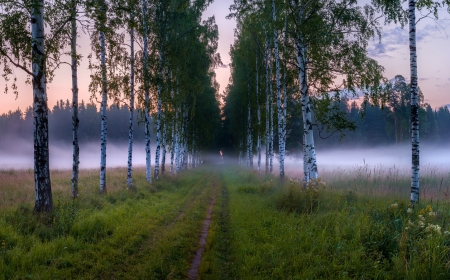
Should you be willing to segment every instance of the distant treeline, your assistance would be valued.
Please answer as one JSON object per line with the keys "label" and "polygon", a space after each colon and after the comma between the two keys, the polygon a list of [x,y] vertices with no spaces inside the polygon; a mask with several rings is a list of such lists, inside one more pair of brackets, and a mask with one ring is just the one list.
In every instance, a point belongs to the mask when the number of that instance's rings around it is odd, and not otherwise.
{"label": "distant treeline", "polygon": [[[365,104],[358,105],[355,101],[350,101],[346,99],[342,99],[340,105],[342,110],[347,112],[347,119],[354,122],[356,126],[355,131],[344,131],[345,136],[341,137],[340,131],[328,131],[318,125],[314,127],[315,139],[315,144],[317,148],[359,147],[365,147],[409,143],[411,140],[410,125],[410,108],[408,103],[398,104],[394,107],[388,104],[384,106]],[[430,143],[448,143],[450,136],[450,112],[448,107],[444,106],[437,109],[433,110],[429,104],[424,104],[419,108],[420,124],[420,141]],[[287,140],[287,150],[290,152],[300,152],[303,132],[302,128],[303,124],[300,116],[291,119],[291,125]]]}
{"label": "distant treeline", "polygon": [[[369,105],[358,105],[353,101],[341,99],[341,110],[346,110],[348,114],[348,119],[354,121],[356,125],[355,131],[344,131],[345,138],[338,132],[333,133],[324,129],[319,134],[320,125],[315,127],[316,147],[325,148],[378,146],[400,143],[408,143],[410,139],[409,114],[408,104],[397,106],[395,111],[391,106]],[[440,143],[447,143],[450,138],[450,111],[446,106],[434,110],[427,104],[420,108],[420,135],[421,141]],[[32,140],[32,108],[28,107],[24,112],[19,109],[0,115],[0,141],[8,136],[18,137]],[[53,108],[49,116],[49,125],[50,141],[57,141],[71,143],[72,139],[72,127],[71,106],[69,101],[60,100]],[[79,138],[81,142],[100,141],[100,114],[95,104],[82,102],[79,106],[80,114]],[[109,141],[118,142],[124,142],[128,140],[128,130],[129,112],[127,106],[118,106],[114,105],[108,107],[107,113],[108,129],[107,135]],[[287,149],[289,153],[296,153],[301,151],[303,129],[301,116],[291,118],[287,142]],[[144,127],[140,123],[143,119],[139,117],[134,119],[134,132],[136,141],[144,141]]]}
{"label": "distant treeline", "polygon": [[[0,141],[9,137],[18,137],[32,141],[33,137],[33,127],[32,108],[28,107],[25,111],[19,109],[0,115]],[[59,100],[50,112],[49,117],[49,136],[51,142],[57,141],[59,142],[72,143],[72,113],[71,102],[67,101]],[[100,141],[100,113],[95,103],[85,103],[83,100],[79,105],[79,141],[83,142]],[[127,106],[120,106],[114,105],[108,107],[106,115],[107,115],[108,128],[107,135],[108,141],[119,142],[123,142],[128,141],[129,115],[129,111]],[[134,141],[144,141],[145,137],[143,124],[139,125],[143,120],[139,113],[134,119]]]}

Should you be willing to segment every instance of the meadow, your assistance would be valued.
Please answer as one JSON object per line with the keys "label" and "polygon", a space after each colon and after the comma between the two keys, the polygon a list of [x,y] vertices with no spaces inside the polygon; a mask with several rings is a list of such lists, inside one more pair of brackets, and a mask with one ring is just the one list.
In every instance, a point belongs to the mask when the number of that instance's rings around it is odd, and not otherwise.
{"label": "meadow", "polygon": [[426,166],[422,169],[421,188],[421,201],[413,210],[409,206],[409,169],[364,165],[343,169],[329,167],[322,168],[320,180],[313,182],[305,189],[297,172],[288,172],[289,178],[281,183],[277,178],[233,166],[219,165],[190,170],[173,177],[167,176],[150,185],[145,182],[145,172],[141,168],[135,171],[135,191],[126,190],[126,169],[120,168],[107,170],[108,194],[98,195],[98,170],[83,170],[80,174],[80,197],[74,201],[70,197],[70,170],[53,170],[51,174],[55,208],[50,214],[33,214],[33,172],[29,170],[0,170],[0,279],[186,279],[195,253],[199,246],[198,241],[211,199],[215,197],[210,228],[198,275],[198,279],[450,279],[450,209],[447,196],[450,186],[450,172],[443,167]]}

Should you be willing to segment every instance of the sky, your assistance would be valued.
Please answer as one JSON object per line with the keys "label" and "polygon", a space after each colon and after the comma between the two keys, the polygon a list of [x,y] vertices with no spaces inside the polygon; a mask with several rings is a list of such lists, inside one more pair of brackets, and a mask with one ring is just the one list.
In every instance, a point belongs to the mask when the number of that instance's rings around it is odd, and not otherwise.
{"label": "sky", "polygon": [[[439,11],[440,19],[436,22],[427,18],[420,21],[417,27],[418,66],[419,86],[425,95],[425,101],[435,108],[450,104],[450,52],[448,51],[450,42],[450,17],[446,11]],[[371,41],[368,49],[369,55],[385,67],[385,76],[390,79],[399,74],[409,79],[409,61],[408,30],[394,25],[383,26],[381,43],[376,39]],[[214,15],[219,29],[219,41],[218,50],[224,64],[228,65],[231,61],[229,54],[230,46],[234,40],[234,31],[236,24],[234,20],[224,19],[229,13],[229,7],[234,0],[215,0],[204,13],[203,18]],[[23,110],[27,107],[32,105],[32,87],[24,83],[25,77],[21,70],[15,70],[18,80],[19,97],[14,96],[11,91],[7,94],[3,93],[5,81],[0,77],[0,114],[19,108]],[[61,68],[56,71],[56,76],[52,83],[48,84],[48,95],[49,107],[53,108],[57,100],[71,100],[72,95],[71,88],[71,74],[69,65],[62,64]],[[90,74],[88,67],[87,57],[90,51],[88,36],[82,36],[78,41],[79,49],[83,57],[79,69],[79,98],[88,101],[90,96],[88,89]],[[217,81],[220,85],[220,93],[223,92],[229,80],[230,68],[216,68]],[[370,0],[361,0],[361,6]],[[416,17],[420,18],[420,13],[416,13]],[[70,56],[65,61],[69,62]]]}

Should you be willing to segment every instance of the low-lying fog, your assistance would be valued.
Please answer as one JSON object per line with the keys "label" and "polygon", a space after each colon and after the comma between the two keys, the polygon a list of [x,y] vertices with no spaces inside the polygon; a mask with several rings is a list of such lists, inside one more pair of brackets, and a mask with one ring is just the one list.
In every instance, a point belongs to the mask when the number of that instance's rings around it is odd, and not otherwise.
{"label": "low-lying fog", "polygon": [[[409,167],[411,160],[411,150],[410,146],[406,144],[374,148],[337,149],[333,150],[317,150],[317,159],[319,168],[339,167],[344,168],[349,167],[360,166],[365,164],[374,165],[405,167]],[[15,139],[0,144],[0,169],[24,169],[33,168],[33,148],[32,143],[19,139]],[[441,146],[422,144],[420,158],[421,166],[428,165],[450,168],[450,144],[445,147]],[[53,143],[50,147],[50,167],[53,169],[71,169],[72,165],[72,146],[67,144]],[[80,168],[85,169],[98,168],[100,161],[100,144],[98,143],[80,145]],[[127,143],[120,144],[108,143],[107,148],[107,167],[117,167],[126,166],[127,162]],[[135,143],[133,149],[133,166],[145,166],[145,148],[144,143]],[[287,171],[301,170],[302,158],[290,156],[286,158],[286,167]],[[219,150],[216,155],[209,155],[208,158],[210,162],[220,162]],[[155,147],[152,145],[152,166],[154,161]],[[166,163],[170,164],[170,152],[166,156]],[[279,164],[275,155],[274,166],[276,169]],[[263,168],[265,156],[266,155],[262,154]],[[253,163],[256,165],[256,156]],[[237,159],[231,160],[237,163]],[[266,151],[263,147],[262,152]],[[226,153],[223,157],[227,158]]]}

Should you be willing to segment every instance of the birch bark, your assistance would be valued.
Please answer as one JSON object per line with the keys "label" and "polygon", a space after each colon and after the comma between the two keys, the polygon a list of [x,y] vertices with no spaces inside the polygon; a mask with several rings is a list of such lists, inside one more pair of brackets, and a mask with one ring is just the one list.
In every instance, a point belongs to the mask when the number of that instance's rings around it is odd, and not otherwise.
{"label": "birch bark", "polygon": [[257,114],[257,122],[258,120],[257,129],[257,155],[258,159],[257,168],[260,173],[261,171],[261,137],[260,133],[261,119],[261,115],[259,101],[259,78],[258,63],[258,59],[256,56],[256,94]]}
{"label": "birch bark", "polygon": [[133,129],[134,111],[134,66],[135,62],[134,43],[134,10],[130,10],[130,19],[131,23],[130,28],[130,83],[130,97],[129,114],[130,112],[129,119],[129,141],[128,145],[127,180],[127,186],[130,190],[133,187],[132,182],[132,161],[133,141],[134,133]]}
{"label": "birch bark", "polygon": [[296,43],[297,53],[297,59],[299,74],[299,79],[301,87],[301,96],[302,112],[304,127],[305,146],[304,148],[307,154],[307,159],[306,164],[308,165],[307,169],[304,166],[304,170],[308,171],[309,174],[306,176],[306,180],[318,178],[318,175],[316,159],[314,142],[313,133],[313,126],[312,119],[310,102],[309,98],[307,76],[307,48],[302,44],[300,34],[298,39],[297,37]]}
{"label": "birch bark", "polygon": [[[285,146],[283,140],[283,114],[281,102],[281,90],[280,71],[279,54],[278,37],[278,33],[276,28],[274,25],[274,42],[275,52],[276,74],[277,100],[278,125],[278,139],[279,153],[280,161],[279,159],[280,167],[280,178],[284,180],[284,150]],[[276,8],[274,0],[272,1],[273,22],[276,22],[277,18],[276,14],[277,14]]]}
{"label": "birch bark", "polygon": [[266,151],[265,168],[265,172],[267,175],[269,171],[270,143],[270,136],[269,132],[270,128],[269,116],[270,114],[269,93],[269,67],[268,62],[269,64],[268,58],[269,48],[268,44],[268,40],[266,37],[265,52],[265,81],[266,89],[265,87],[266,99],[266,129],[265,133],[266,139],[266,143],[265,147]]}
{"label": "birch bark", "polygon": [[78,131],[79,124],[78,111],[78,87],[77,64],[77,53],[76,49],[77,39],[77,27],[76,23],[77,9],[77,0],[72,0],[71,15],[71,60],[72,82],[72,116],[73,138],[73,156],[72,177],[71,181],[72,183],[71,196],[74,198],[78,197],[78,185],[79,163],[79,154]]}
{"label": "birch bark", "polygon": [[145,106],[144,110],[145,124],[145,140],[146,162],[146,178],[147,182],[152,183],[151,166],[151,159],[150,136],[150,101],[149,84],[148,61],[148,38],[147,15],[147,0],[142,0],[142,15],[143,37],[143,59],[144,65],[143,69],[144,75],[144,98]]}
{"label": "birch bark", "polygon": [[33,91],[33,106],[34,146],[34,169],[35,191],[36,194],[34,212],[47,212],[53,209],[49,164],[48,131],[48,110],[46,88],[45,66],[44,33],[44,4],[42,0],[35,1],[36,6],[32,7],[31,12],[32,54],[32,71],[33,75],[32,79]]}
{"label": "birch bark", "polygon": [[160,159],[161,141],[161,125],[162,103],[162,83],[163,61],[162,50],[160,46],[159,53],[159,67],[158,74],[160,78],[158,82],[157,91],[158,96],[157,107],[157,114],[156,137],[156,146],[155,161],[155,165],[154,174],[155,180],[159,180],[159,163]]}
{"label": "birch bark", "polygon": [[163,127],[162,143],[161,162],[161,173],[163,176],[165,172],[165,168],[166,152],[166,146],[167,136],[166,125],[164,122]]}
{"label": "birch bark", "polygon": [[269,111],[270,117],[270,132],[269,130],[270,138],[270,145],[269,149],[270,159],[269,158],[270,164],[269,162],[270,168],[270,174],[272,174],[273,170],[273,161],[274,153],[273,149],[274,139],[273,127],[274,129],[273,122],[273,89],[272,85],[273,67],[269,57],[269,61],[270,77],[269,89],[270,93],[269,99],[269,103],[270,113]]}
{"label": "birch bark", "polygon": [[419,144],[419,113],[418,86],[417,63],[416,40],[416,22],[415,18],[416,0],[409,0],[409,33],[410,63],[411,85],[410,89],[411,99],[411,133],[412,155],[412,166],[411,189],[411,203],[413,207],[419,200],[419,194],[420,188],[419,181],[420,177]]}
{"label": "birch bark", "polygon": [[[252,140],[251,135],[251,113],[250,102],[250,98],[248,101],[248,107],[247,114],[248,112],[247,123],[247,166],[250,167],[251,167],[251,160],[252,156],[251,145]],[[250,97],[249,98],[250,93],[249,92],[248,97],[249,99]]]}
{"label": "birch bark", "polygon": [[[107,136],[107,118],[106,114],[107,100],[107,84],[106,61],[105,36],[104,31],[104,23],[101,23],[100,40],[101,58],[100,56],[101,61],[102,83],[102,93],[101,110],[100,108],[101,116],[101,148],[100,171],[100,193],[105,194],[107,190],[106,189],[106,158]],[[102,13],[107,13],[103,2]]]}

